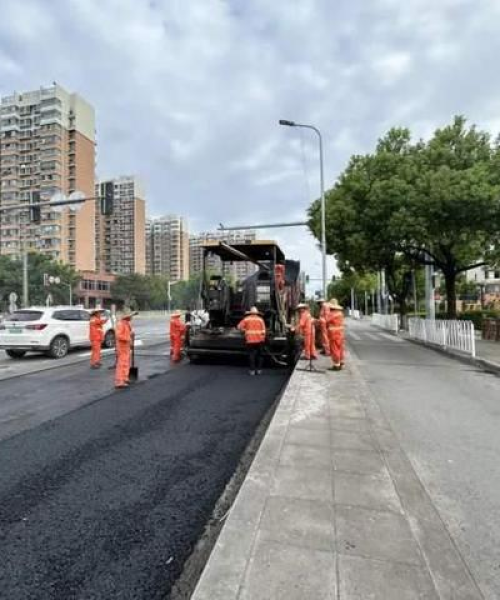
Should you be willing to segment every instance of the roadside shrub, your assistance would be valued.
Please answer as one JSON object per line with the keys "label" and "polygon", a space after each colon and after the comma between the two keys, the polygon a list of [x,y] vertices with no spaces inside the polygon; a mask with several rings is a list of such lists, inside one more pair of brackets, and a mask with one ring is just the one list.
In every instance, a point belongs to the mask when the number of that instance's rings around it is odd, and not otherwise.
{"label": "roadside shrub", "polygon": [[483,310],[481,311],[474,311],[464,312],[459,315],[459,318],[465,320],[469,320],[473,322],[474,326],[477,331],[482,331],[483,321],[488,318],[500,318],[500,312],[493,310]]}

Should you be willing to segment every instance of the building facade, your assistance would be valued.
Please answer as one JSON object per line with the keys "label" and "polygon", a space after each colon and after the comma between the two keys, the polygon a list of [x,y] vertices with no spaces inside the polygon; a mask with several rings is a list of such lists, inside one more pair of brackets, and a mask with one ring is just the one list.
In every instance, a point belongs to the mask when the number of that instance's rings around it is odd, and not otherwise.
{"label": "building facade", "polygon": [[79,270],[95,270],[94,222],[95,214],[95,202],[89,201],[74,210],[67,208],[59,210],[42,208],[40,224],[30,222],[28,206],[32,202],[45,204],[57,193],[68,195],[76,191],[90,198],[94,195],[95,172],[95,117],[93,107],[77,94],[68,92],[61,86],[55,84],[50,87],[3,97],[0,106],[0,205],[3,209],[22,204],[24,208],[0,212],[0,253],[18,258],[24,249],[36,251],[70,265]]}
{"label": "building facade", "polygon": [[[118,275],[141,274],[146,274],[146,207],[144,190],[136,178],[131,176],[99,180],[95,187],[95,229],[96,251],[96,272]],[[113,194],[113,211],[111,215],[107,216],[101,214],[100,205],[100,198],[104,197],[106,186],[112,186]]]}
{"label": "building facade", "polygon": [[189,234],[186,220],[176,215],[167,215],[163,217],[148,219],[146,226],[147,268],[148,274],[168,277],[170,281],[183,281],[189,279]]}
{"label": "building facade", "polygon": [[103,273],[87,272],[81,272],[81,277],[75,294],[77,304],[81,304],[87,308],[96,308],[94,307],[110,308],[112,304],[111,288],[116,278],[115,276]]}
{"label": "building facade", "polygon": [[[203,252],[202,247],[205,242],[212,241],[224,241],[230,244],[241,244],[251,241],[256,240],[256,233],[253,231],[242,231],[228,231],[206,232],[191,236],[190,239],[190,276],[193,277],[199,275],[203,267]],[[225,275],[232,278],[237,281],[242,281],[251,275],[256,272],[256,266],[252,263],[236,261],[226,265]],[[215,256],[207,256],[206,269],[210,271],[219,272],[221,267],[221,262],[219,258]]]}
{"label": "building facade", "polygon": [[494,269],[485,266],[481,266],[466,272],[466,277],[467,281],[475,283],[477,285],[481,295],[482,303],[500,303],[500,268]]}

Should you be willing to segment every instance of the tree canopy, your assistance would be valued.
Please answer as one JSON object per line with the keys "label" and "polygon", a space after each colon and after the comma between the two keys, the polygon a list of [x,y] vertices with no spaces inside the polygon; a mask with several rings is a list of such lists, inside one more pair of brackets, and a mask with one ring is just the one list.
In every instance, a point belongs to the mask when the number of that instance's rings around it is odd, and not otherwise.
{"label": "tree canopy", "polygon": [[[451,124],[436,131],[430,140],[412,142],[409,129],[391,129],[378,143],[373,154],[353,156],[335,186],[327,194],[327,251],[336,255],[341,267],[346,264],[359,271],[385,269],[390,290],[403,307],[409,291],[407,272],[417,264],[433,263],[444,274],[449,317],[456,315],[456,280],[461,273],[480,265],[497,263],[500,249],[500,148],[498,140],[492,142],[489,134],[467,124],[463,117],[455,117]],[[319,204],[317,200],[309,209],[310,228],[318,239],[320,235]]]}
{"label": "tree canopy", "polygon": [[[122,302],[126,306],[135,310],[168,309],[168,290],[169,286],[168,277],[133,274],[118,276],[112,286],[111,291],[113,298]],[[199,296],[200,284],[200,277],[195,277],[186,281],[172,282],[170,287],[171,299],[170,308],[182,309],[189,307],[194,307]]]}
{"label": "tree canopy", "polygon": [[[53,260],[38,253],[28,253],[29,304],[34,305],[44,305],[48,294],[52,294],[53,304],[69,304],[69,284],[74,289],[80,278],[77,272],[70,266]],[[9,304],[8,297],[11,292],[15,292],[19,296],[18,305],[22,297],[23,261],[0,255],[0,309],[7,310]],[[44,288],[43,273],[59,278],[62,282]]]}

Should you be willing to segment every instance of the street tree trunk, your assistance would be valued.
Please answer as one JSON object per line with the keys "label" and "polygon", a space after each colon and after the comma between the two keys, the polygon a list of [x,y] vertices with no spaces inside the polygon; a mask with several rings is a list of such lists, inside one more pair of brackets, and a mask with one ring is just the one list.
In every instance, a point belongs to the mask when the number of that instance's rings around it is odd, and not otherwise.
{"label": "street tree trunk", "polygon": [[445,279],[446,294],[447,304],[447,319],[453,320],[457,318],[456,301],[456,284],[457,274],[455,270],[446,270],[443,271]]}

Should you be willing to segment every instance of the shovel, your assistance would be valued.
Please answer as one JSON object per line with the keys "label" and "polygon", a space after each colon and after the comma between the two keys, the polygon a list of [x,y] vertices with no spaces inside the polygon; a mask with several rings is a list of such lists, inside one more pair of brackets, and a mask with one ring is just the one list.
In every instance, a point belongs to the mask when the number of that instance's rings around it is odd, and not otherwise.
{"label": "shovel", "polygon": [[135,366],[135,339],[134,337],[131,347],[131,364],[129,368],[129,381],[132,383],[138,382],[137,381],[139,377],[139,370],[137,366]]}

